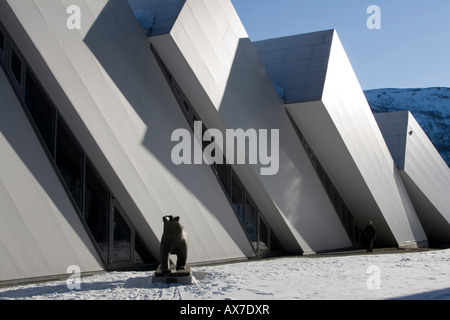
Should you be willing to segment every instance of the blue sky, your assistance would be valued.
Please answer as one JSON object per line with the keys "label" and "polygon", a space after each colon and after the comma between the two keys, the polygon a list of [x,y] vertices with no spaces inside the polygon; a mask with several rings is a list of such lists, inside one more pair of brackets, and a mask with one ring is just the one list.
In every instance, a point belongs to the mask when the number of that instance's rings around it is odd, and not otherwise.
{"label": "blue sky", "polygon": [[[316,31],[328,29],[336,29],[363,89],[390,88],[419,88],[439,86],[450,87],[450,0],[277,0],[231,0],[242,21],[251,40],[254,41]],[[381,29],[370,30],[367,26],[367,21],[372,15],[367,13],[367,8],[372,5],[378,5],[381,13]]]}

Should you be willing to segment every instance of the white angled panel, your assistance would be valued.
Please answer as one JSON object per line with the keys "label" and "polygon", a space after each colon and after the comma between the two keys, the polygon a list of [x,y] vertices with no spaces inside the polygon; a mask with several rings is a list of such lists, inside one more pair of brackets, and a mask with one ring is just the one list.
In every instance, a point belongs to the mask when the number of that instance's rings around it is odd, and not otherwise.
{"label": "white angled panel", "polygon": [[70,2],[66,0],[51,1],[38,0],[34,1],[8,1],[18,21],[26,31],[26,37],[15,28],[19,45],[23,49],[25,57],[88,156],[131,220],[154,256],[159,259],[159,242],[163,229],[162,216],[168,214],[179,215],[189,237],[189,263],[233,259],[240,259],[255,255],[248,239],[211,168],[206,165],[194,165],[176,166],[171,159],[171,151],[177,142],[170,141],[173,130],[189,127],[146,41],[146,36],[142,31],[127,1],[118,0],[102,1],[79,0],[75,2],[82,10],[82,26],[80,30],[71,30],[65,27],[67,17],[66,8]]}
{"label": "white angled panel", "polygon": [[362,229],[369,219],[374,221],[378,231],[378,241],[385,244],[407,246],[426,245],[427,239],[404,187],[402,181],[387,147],[336,32],[334,32],[321,100],[301,103],[288,104],[287,107],[343,199]]}
{"label": "white angled panel", "polygon": [[15,95],[2,69],[0,69],[0,159],[0,284],[5,281],[65,274],[69,265],[78,265],[83,273],[103,270],[102,262],[65,191],[31,125]]}
{"label": "white angled panel", "polygon": [[[338,249],[352,246],[342,226],[285,112],[282,102],[277,95],[265,68],[228,0],[213,1],[199,0],[188,0],[169,35],[148,39],[156,48],[200,116],[207,124],[209,128],[228,129],[280,129],[280,139],[279,170],[274,176],[264,176],[260,174],[261,165],[239,165],[233,167],[270,225],[287,250],[308,252]],[[222,29],[213,25],[217,15],[224,24],[223,15],[229,25],[227,33],[233,32],[223,40]],[[316,230],[326,233],[325,237]]]}
{"label": "white angled panel", "polygon": [[386,113],[375,114],[376,119],[391,152],[400,169],[401,176],[425,231],[432,243],[450,243],[450,199],[448,195],[450,190],[450,169],[440,155],[421,127],[409,111]]}

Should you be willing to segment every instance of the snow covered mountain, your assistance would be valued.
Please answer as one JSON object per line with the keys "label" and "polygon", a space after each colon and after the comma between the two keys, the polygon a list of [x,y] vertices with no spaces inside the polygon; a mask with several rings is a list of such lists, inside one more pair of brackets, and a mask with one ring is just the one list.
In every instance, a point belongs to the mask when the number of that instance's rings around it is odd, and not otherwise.
{"label": "snow covered mountain", "polygon": [[374,113],[385,112],[390,112],[404,110],[409,110],[421,126],[445,161],[450,167],[450,88],[437,87],[431,88],[403,89],[381,89],[369,90],[364,92],[371,108]]}

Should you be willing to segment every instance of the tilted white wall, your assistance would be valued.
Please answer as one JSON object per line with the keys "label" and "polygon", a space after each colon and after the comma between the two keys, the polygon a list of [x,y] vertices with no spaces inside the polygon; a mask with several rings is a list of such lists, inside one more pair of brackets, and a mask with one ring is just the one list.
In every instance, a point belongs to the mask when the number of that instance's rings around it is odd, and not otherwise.
{"label": "tilted white wall", "polygon": [[103,270],[102,262],[66,193],[32,127],[5,75],[0,67],[0,222],[0,285],[15,280],[66,274],[69,265],[78,265],[82,272],[93,272]]}
{"label": "tilted white wall", "polygon": [[450,169],[411,113],[407,111],[384,113],[374,114],[389,148],[395,159],[401,166],[400,174],[419,218],[430,241],[441,243],[450,243],[450,199],[448,195],[450,190]]}
{"label": "tilted white wall", "polygon": [[179,16],[170,33],[177,46],[183,53],[185,58],[193,72],[199,76],[198,80],[207,93],[209,98],[216,107],[220,106],[227,85],[229,74],[233,65],[237,47],[241,38],[247,38],[248,36],[233,6],[229,0],[210,1],[204,0],[187,0]]}
{"label": "tilted white wall", "polygon": [[182,10],[169,35],[151,38],[149,42],[153,43],[187,96],[209,128],[227,129],[280,129],[280,159],[279,172],[272,176],[260,176],[260,166],[233,165],[235,170],[282,243],[287,250],[307,252],[329,250],[352,246],[302,147],[266,72],[230,2],[226,0],[215,1],[195,0],[188,0]]}
{"label": "tilted white wall", "polygon": [[373,220],[378,231],[378,241],[388,244],[398,244],[399,246],[420,245],[426,244],[427,239],[397,171],[391,156],[349,61],[336,33],[333,38],[323,94],[321,101],[289,105],[288,109],[293,115],[324,168],[357,221],[360,228],[363,228],[369,219]]}
{"label": "tilted white wall", "polygon": [[320,100],[322,96],[325,77],[327,71],[328,61],[334,30],[316,32],[266,40],[254,42],[253,44],[271,80],[277,85],[283,88],[283,98],[286,103]]}
{"label": "tilted white wall", "polygon": [[[37,1],[8,1],[9,5],[26,32],[26,36],[18,34],[18,44],[61,113],[95,166],[137,228],[139,233],[155,257],[159,258],[159,242],[163,227],[162,216],[168,214],[179,215],[189,237],[188,263],[244,258],[255,255],[242,228],[211,169],[206,165],[177,166],[172,163],[170,155],[175,143],[171,141],[171,134],[176,129],[189,127],[159,67],[149,49],[145,36],[127,2],[119,0],[73,0]],[[73,4],[81,6],[82,26],[80,30],[69,30],[66,26],[66,8]]]}

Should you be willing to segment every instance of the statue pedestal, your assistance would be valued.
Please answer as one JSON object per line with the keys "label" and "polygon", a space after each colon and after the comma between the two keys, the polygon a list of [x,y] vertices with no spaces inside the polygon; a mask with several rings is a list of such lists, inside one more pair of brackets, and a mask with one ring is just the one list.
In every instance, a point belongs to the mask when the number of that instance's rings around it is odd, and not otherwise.
{"label": "statue pedestal", "polygon": [[191,269],[187,266],[185,270],[179,270],[173,269],[172,268],[170,273],[162,273],[160,267],[160,265],[157,270],[154,273],[152,277],[152,283],[160,282],[165,283],[186,284],[186,285],[195,284],[195,279],[193,278]]}

